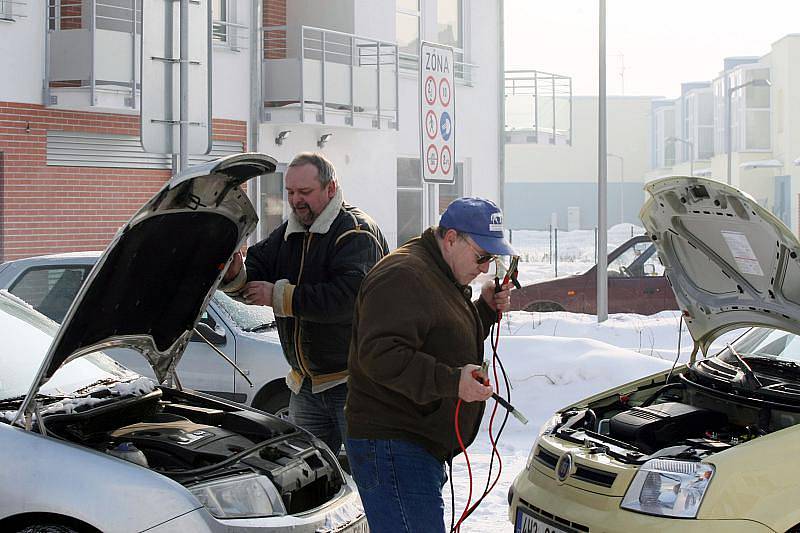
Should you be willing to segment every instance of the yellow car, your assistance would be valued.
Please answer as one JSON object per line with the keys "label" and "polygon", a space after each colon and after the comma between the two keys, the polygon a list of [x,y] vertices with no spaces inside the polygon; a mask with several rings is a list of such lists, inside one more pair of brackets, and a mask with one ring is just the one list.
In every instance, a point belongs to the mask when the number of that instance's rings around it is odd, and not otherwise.
{"label": "yellow car", "polygon": [[[509,490],[510,516],[516,533],[608,532],[624,531],[671,532],[739,532],[800,531],[800,341],[800,243],[785,225],[748,195],[716,181],[675,176],[650,183],[646,189],[651,196],[639,214],[664,266],[696,348],[688,363],[605,392],[562,409],[543,426],[524,468]],[[724,332],[750,327],[746,334],[711,358],[707,356],[710,344]]]}

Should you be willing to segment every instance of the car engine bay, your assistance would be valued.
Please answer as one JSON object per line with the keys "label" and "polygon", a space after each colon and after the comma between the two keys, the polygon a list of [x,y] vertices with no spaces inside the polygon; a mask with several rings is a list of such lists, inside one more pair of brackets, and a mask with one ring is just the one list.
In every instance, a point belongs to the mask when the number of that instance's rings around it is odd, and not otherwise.
{"label": "car engine bay", "polygon": [[[656,379],[629,393],[613,395],[560,413],[560,421],[550,430],[551,434],[570,442],[581,444],[597,453],[606,453],[624,463],[639,464],[653,458],[669,458],[699,461],[708,456],[768,434],[800,423],[800,384],[797,371],[755,372],[748,378],[744,370],[715,358],[700,361],[672,376],[670,381]],[[759,386],[752,385],[754,378]]]}
{"label": "car engine bay", "polygon": [[53,402],[43,401],[41,412],[44,428],[36,421],[33,428],[50,437],[72,442],[140,465],[175,480],[191,490],[196,485],[239,476],[266,476],[276,490],[275,514],[293,514],[311,510],[332,501],[346,483],[336,457],[309,433],[281,419],[189,392],[166,387],[142,386],[147,378],[141,378],[133,388],[121,383],[96,387],[82,395]]}

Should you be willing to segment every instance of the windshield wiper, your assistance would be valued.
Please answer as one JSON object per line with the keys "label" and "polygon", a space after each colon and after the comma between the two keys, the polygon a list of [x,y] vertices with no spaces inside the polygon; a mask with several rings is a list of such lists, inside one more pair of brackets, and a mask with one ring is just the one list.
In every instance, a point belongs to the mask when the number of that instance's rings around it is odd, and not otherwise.
{"label": "windshield wiper", "polygon": [[276,327],[276,321],[272,321],[267,323],[263,323],[256,326],[244,329],[244,331],[249,332],[257,332],[265,330],[272,329]]}
{"label": "windshield wiper", "polygon": [[743,370],[737,373],[734,379],[734,381],[740,384],[749,391],[753,391],[762,388],[763,385],[746,361],[742,357],[730,344],[726,344],[727,347],[737,360],[741,366]]}
{"label": "windshield wiper", "polygon": [[779,359],[776,357],[771,357],[760,355],[748,355],[747,359],[752,361],[759,365],[775,367],[779,371],[793,371],[792,374],[800,374],[800,364],[790,360],[783,359]]}

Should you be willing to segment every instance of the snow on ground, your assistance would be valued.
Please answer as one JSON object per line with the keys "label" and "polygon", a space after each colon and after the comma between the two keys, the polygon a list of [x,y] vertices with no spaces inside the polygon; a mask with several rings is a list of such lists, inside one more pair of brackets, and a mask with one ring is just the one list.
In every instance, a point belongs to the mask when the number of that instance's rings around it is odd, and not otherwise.
{"label": "snow on ground", "polygon": [[[512,386],[511,403],[529,419],[527,426],[510,416],[498,445],[503,464],[501,477],[497,485],[480,506],[462,526],[461,531],[488,533],[514,531],[508,516],[507,492],[514,478],[523,469],[539,428],[556,410],[590,396],[670,367],[675,360],[680,336],[680,362],[687,361],[693,343],[677,311],[666,311],[653,315],[615,314],[599,325],[594,314],[509,312],[501,324],[498,354],[506,369]],[[555,276],[553,266],[549,261],[549,235],[547,231],[514,232],[513,244],[523,259],[520,264],[520,280],[523,285]],[[594,230],[559,233],[559,276],[585,271],[594,264]],[[489,401],[477,440],[468,450],[474,482],[473,501],[484,491],[491,455],[488,429],[493,402]],[[457,514],[463,510],[469,490],[467,466],[462,455],[453,464],[453,480]],[[641,229],[625,223],[609,230],[608,245],[609,252],[633,235],[642,233]],[[446,522],[449,526],[451,513],[449,487],[443,489]],[[730,332],[717,341],[715,347],[720,348],[737,337],[738,332]],[[493,427],[495,434],[505,412],[499,408]],[[489,276],[483,276],[474,285],[476,289]],[[491,354],[491,344],[486,340],[487,359]],[[493,466],[493,479],[497,471],[496,459]]]}

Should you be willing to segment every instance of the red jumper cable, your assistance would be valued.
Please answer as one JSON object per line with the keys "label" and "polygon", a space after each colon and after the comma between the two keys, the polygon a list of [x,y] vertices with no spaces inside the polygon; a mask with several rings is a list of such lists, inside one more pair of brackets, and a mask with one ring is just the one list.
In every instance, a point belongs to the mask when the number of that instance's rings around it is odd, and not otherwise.
{"label": "red jumper cable", "polygon": [[[460,532],[460,526],[472,513],[496,485],[502,472],[502,461],[493,432],[493,425],[498,405],[502,406],[524,424],[528,423],[527,419],[505,399],[493,392],[492,397],[496,402],[491,415],[489,425],[489,437],[492,447],[492,461],[496,455],[498,463],[498,471],[493,483],[491,480],[492,472],[491,460],[486,486],[481,496],[471,505],[473,482],[471,466],[460,432],[459,423],[460,399],[457,404],[455,414],[455,430],[459,445],[464,455],[469,477],[469,491],[466,505],[458,521],[450,531]],[[519,257],[513,256],[507,270],[500,260],[496,260],[495,292],[498,292],[511,281],[517,289],[521,287],[517,279],[517,265]],[[491,338],[493,353],[492,363],[495,382],[499,384],[497,369],[499,337],[499,324],[503,314],[498,310],[496,323],[492,325]],[[488,386],[489,380],[485,380],[480,376],[485,374],[488,368],[484,360],[481,372],[473,371],[472,376]],[[510,387],[501,361],[500,363],[506,386],[507,393],[510,400]],[[496,436],[498,440],[508,418],[507,414]],[[503,280],[501,284],[500,280],[501,276]]]}

